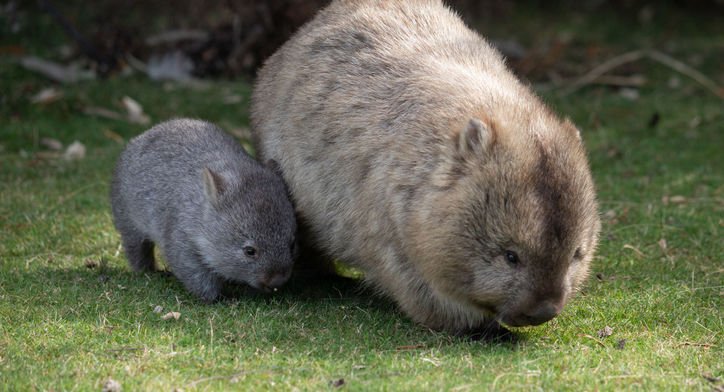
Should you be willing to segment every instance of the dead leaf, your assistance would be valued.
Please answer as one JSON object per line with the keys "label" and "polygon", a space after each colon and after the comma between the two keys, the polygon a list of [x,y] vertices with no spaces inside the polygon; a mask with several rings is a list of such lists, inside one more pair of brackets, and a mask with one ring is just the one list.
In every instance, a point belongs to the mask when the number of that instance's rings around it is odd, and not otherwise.
{"label": "dead leaf", "polygon": [[86,154],[86,148],[83,144],[78,141],[74,141],[71,145],[69,145],[64,153],[63,158],[68,161],[79,160],[84,158]]}
{"label": "dead leaf", "polygon": [[154,307],[153,312],[156,313],[161,313],[163,311],[163,307],[159,305],[158,305]]}
{"label": "dead leaf", "polygon": [[345,380],[343,378],[339,378],[341,379],[334,380],[330,383],[332,387],[338,388],[343,386],[345,384]]}
{"label": "dead leaf", "polygon": [[612,328],[609,326],[605,326],[603,329],[598,331],[597,334],[599,338],[605,338],[612,335],[613,333],[613,328]]}
{"label": "dead leaf", "polygon": [[150,123],[150,118],[144,114],[142,106],[136,101],[128,96],[124,96],[122,99],[122,103],[126,110],[128,115],[128,119],[131,123],[135,123],[145,125]]}
{"label": "dead leaf", "polygon": [[628,244],[623,245],[623,249],[630,249],[634,251],[637,255],[641,257],[645,257],[645,254],[637,248],[632,245]]}
{"label": "dead leaf", "polygon": [[177,320],[180,318],[181,314],[178,312],[169,312],[162,316],[163,321],[164,320],[168,320],[172,319]]}
{"label": "dead leaf", "polygon": [[640,95],[639,91],[637,89],[629,88],[621,88],[619,91],[619,95],[622,97],[631,101],[635,101],[639,99]]}
{"label": "dead leaf", "polygon": [[56,101],[62,98],[63,94],[62,92],[56,89],[51,87],[52,88],[47,88],[43,89],[36,94],[30,98],[30,101],[35,104],[48,104],[52,102]]}
{"label": "dead leaf", "polygon": [[625,340],[627,339],[621,339],[617,341],[616,348],[620,350],[623,350],[625,347],[627,341]]}
{"label": "dead leaf", "polygon": [[603,214],[603,216],[604,218],[609,221],[613,222],[615,219],[617,215],[616,211],[612,209],[608,210]]}
{"label": "dead leaf", "polygon": [[240,95],[233,94],[231,95],[227,95],[222,98],[223,103],[228,105],[241,103],[243,101],[243,97]]}
{"label": "dead leaf", "polygon": [[87,107],[83,110],[85,114],[105,118],[116,120],[126,120],[126,117],[123,115],[114,111],[105,108],[99,107]]}
{"label": "dead leaf", "polygon": [[94,260],[92,259],[87,259],[85,262],[85,267],[89,269],[93,269],[97,267],[98,267],[99,264]]}
{"label": "dead leaf", "polygon": [[674,195],[676,196],[671,196],[669,199],[670,202],[674,204],[683,204],[687,202],[687,198],[683,196],[679,195]]}
{"label": "dead leaf", "polygon": [[40,139],[40,144],[47,148],[48,149],[54,151],[60,151],[63,149],[63,145],[59,140],[51,138],[44,137]]}
{"label": "dead leaf", "polygon": [[431,364],[436,367],[439,367],[441,364],[440,360],[435,359],[431,358],[421,358],[422,361],[427,362]]}
{"label": "dead leaf", "polygon": [[658,244],[661,250],[666,254],[667,252],[667,241],[663,238],[658,241]]}
{"label": "dead leaf", "polygon": [[664,205],[668,205],[669,203],[674,204],[683,204],[687,201],[686,197],[679,195],[677,195],[671,196],[666,195],[662,197],[662,202]]}
{"label": "dead leaf", "polygon": [[118,381],[108,378],[103,385],[102,390],[102,392],[119,392],[122,390],[121,385]]}
{"label": "dead leaf", "polygon": [[192,73],[194,66],[193,62],[186,54],[181,51],[175,51],[170,53],[156,54],[151,56],[146,66],[146,72],[151,79],[156,81],[165,80],[179,81],[180,82],[187,81],[192,79]]}
{"label": "dead leaf", "polygon": [[119,144],[124,144],[124,139],[117,133],[109,129],[104,129],[103,132],[104,136],[108,138]]}

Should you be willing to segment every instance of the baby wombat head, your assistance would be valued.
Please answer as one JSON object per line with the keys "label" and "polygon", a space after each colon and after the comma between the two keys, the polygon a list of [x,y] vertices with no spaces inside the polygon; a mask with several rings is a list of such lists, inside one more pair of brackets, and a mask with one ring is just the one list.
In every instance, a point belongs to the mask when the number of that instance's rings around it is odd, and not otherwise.
{"label": "baby wombat head", "polygon": [[511,326],[538,325],[558,315],[571,295],[585,279],[596,245],[600,226],[593,184],[583,146],[577,131],[568,121],[564,122],[550,116],[523,124],[523,129],[499,128],[490,121],[472,120],[453,136],[443,155],[442,162],[432,179],[435,189],[425,218],[426,235],[422,230],[418,240],[422,247],[423,273],[439,291],[476,310]]}
{"label": "baby wombat head", "polygon": [[255,288],[266,291],[279,287],[287,281],[291,273],[296,251],[295,235],[296,231],[295,215],[283,180],[271,170],[260,167],[248,173],[242,178],[228,178],[208,168],[204,168],[200,178],[203,182],[206,200],[205,207],[197,241],[205,262],[213,272],[228,280],[246,283]]}

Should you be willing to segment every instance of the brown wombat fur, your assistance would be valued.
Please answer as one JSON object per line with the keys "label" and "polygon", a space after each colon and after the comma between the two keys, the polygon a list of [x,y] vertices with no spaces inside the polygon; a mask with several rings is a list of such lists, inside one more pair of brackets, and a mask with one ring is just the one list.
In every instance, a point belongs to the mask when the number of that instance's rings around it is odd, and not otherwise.
{"label": "brown wombat fur", "polygon": [[523,84],[512,75],[496,51],[438,0],[389,1],[341,0],[324,9],[268,60],[259,74],[252,102],[252,122],[256,145],[263,159],[277,160],[306,230],[326,254],[364,270],[366,280],[394,299],[411,318],[431,328],[458,333],[498,326],[496,320],[512,326],[541,324],[556,315],[586,277],[600,228],[593,182],[579,133],[570,121],[559,119]]}

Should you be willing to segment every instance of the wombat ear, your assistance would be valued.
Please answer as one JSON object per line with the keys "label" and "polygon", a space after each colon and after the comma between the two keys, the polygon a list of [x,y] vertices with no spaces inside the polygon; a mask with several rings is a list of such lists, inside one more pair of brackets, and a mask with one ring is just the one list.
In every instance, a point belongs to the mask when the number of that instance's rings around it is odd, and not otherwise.
{"label": "wombat ear", "polygon": [[216,206],[221,196],[224,192],[226,187],[226,183],[222,177],[208,168],[204,168],[202,172],[205,193],[207,198],[213,206]]}
{"label": "wombat ear", "polygon": [[570,131],[570,132],[574,133],[579,141],[583,139],[582,138],[579,130],[571,120],[567,117],[566,117],[563,122],[563,127]]}
{"label": "wombat ear", "polygon": [[458,134],[457,143],[457,151],[462,157],[466,157],[477,154],[486,154],[495,141],[495,135],[493,127],[485,124],[480,120],[476,118],[472,118],[464,129]]}
{"label": "wombat ear", "polygon": [[280,164],[276,160],[272,159],[270,159],[266,161],[265,165],[281,179],[285,189],[288,195],[291,196],[291,193],[282,172]]}

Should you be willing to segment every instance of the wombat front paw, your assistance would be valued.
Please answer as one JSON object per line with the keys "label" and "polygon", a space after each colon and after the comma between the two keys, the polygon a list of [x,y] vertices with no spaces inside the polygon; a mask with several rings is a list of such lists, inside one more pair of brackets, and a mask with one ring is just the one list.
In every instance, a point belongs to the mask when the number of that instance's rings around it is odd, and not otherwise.
{"label": "wombat front paw", "polygon": [[197,296],[202,303],[209,304],[213,303],[219,299],[221,292],[222,286],[221,282],[214,278],[206,279],[202,281],[197,277],[197,280],[188,282],[184,282],[190,292]]}

